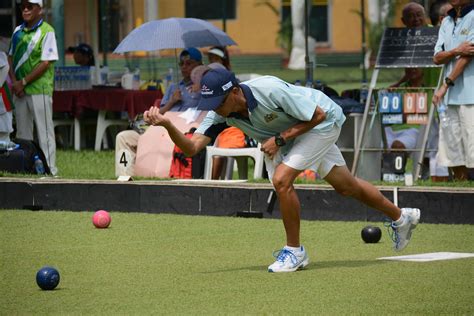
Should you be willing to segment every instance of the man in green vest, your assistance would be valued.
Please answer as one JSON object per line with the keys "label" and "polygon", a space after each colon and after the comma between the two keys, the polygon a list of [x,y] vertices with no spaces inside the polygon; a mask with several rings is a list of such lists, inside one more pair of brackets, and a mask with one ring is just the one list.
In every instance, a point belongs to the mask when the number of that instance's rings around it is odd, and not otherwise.
{"label": "man in green vest", "polygon": [[52,97],[54,85],[54,62],[59,59],[54,29],[42,19],[43,0],[23,0],[21,4],[21,11],[24,22],[14,30],[11,40],[9,51],[10,77],[13,82],[13,87],[17,133],[17,138],[33,140],[33,126],[35,126],[39,144],[44,153],[53,176],[57,173],[56,162],[56,149],[54,129],[52,117]]}

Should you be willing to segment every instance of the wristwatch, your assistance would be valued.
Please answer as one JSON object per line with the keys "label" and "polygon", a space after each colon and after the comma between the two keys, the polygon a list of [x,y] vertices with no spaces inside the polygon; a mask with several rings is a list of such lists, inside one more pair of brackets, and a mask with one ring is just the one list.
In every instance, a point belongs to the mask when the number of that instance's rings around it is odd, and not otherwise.
{"label": "wristwatch", "polygon": [[22,78],[22,80],[21,81],[23,86],[26,86],[27,85],[27,81],[26,78]]}
{"label": "wristwatch", "polygon": [[286,142],[284,138],[279,134],[275,136],[275,144],[280,147],[281,147],[287,144],[286,143]]}
{"label": "wristwatch", "polygon": [[455,84],[453,80],[448,77],[445,78],[445,83],[449,86],[454,86]]}

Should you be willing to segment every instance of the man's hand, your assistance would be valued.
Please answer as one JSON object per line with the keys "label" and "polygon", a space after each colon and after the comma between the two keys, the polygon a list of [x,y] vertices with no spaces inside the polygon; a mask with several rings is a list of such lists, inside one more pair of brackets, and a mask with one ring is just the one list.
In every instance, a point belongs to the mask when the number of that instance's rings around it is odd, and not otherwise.
{"label": "man's hand", "polygon": [[17,81],[14,81],[12,89],[14,93],[17,97],[23,97],[24,95],[24,86],[21,80]]}
{"label": "man's hand", "polygon": [[447,84],[443,84],[434,94],[432,98],[432,101],[435,106],[438,106],[441,102],[445,95],[448,89],[448,88]]}
{"label": "man's hand", "polygon": [[172,104],[176,104],[178,102],[182,100],[181,92],[179,88],[177,88],[173,93],[171,97]]}
{"label": "man's hand", "polygon": [[160,114],[159,109],[159,108],[154,106],[149,109],[149,110],[144,112],[144,119],[147,124],[155,126],[164,126],[169,123],[169,119],[165,118],[164,115]]}
{"label": "man's hand", "polygon": [[459,45],[455,50],[457,55],[461,56],[470,57],[474,56],[474,44],[468,41],[465,41]]}
{"label": "man's hand", "polygon": [[274,156],[278,151],[280,147],[276,145],[275,141],[275,137],[271,137],[262,143],[261,147],[261,151],[268,155],[272,160]]}

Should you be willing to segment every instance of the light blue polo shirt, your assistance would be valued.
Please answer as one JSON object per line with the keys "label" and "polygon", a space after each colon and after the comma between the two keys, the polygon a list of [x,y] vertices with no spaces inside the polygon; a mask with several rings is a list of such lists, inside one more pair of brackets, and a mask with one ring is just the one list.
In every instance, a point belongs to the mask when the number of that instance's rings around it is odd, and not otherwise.
{"label": "light blue polo shirt", "polygon": [[[455,21],[453,16],[454,10],[448,11],[449,15],[444,18],[440,28],[437,42],[435,48],[435,55],[442,51],[448,51],[455,48],[465,41],[468,41],[474,44],[474,5],[470,5],[463,10],[460,17]],[[470,105],[474,104],[474,62],[471,60],[462,73],[455,81],[455,86],[449,88],[445,99],[447,104],[452,105]],[[445,75],[448,76],[452,71],[458,58],[453,58],[450,62],[446,64]]]}
{"label": "light blue polo shirt", "polygon": [[191,81],[186,84],[182,79],[178,84],[174,83],[171,84],[166,91],[161,101],[161,106],[164,106],[170,99],[176,89],[180,89],[181,93],[181,101],[177,103],[169,110],[173,112],[181,111],[185,111],[189,108],[196,108],[200,99],[200,91],[192,92],[191,88],[193,84]]}
{"label": "light blue polo shirt", "polygon": [[[272,76],[263,76],[240,84],[247,102],[250,114],[248,118],[237,115],[225,118],[210,110],[196,132],[206,135],[214,139],[226,125],[237,127],[249,136],[261,142],[286,130],[302,121],[310,121],[318,105],[326,114],[326,119],[308,132],[317,133],[331,130],[334,125],[341,127],[345,120],[342,108],[319,90],[294,85]],[[289,140],[284,151],[289,150],[294,140]]]}

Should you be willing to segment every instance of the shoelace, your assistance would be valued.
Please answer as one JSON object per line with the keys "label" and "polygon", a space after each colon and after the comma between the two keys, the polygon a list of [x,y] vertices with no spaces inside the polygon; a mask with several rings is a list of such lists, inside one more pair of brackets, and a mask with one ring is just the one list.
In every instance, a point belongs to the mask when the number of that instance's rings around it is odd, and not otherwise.
{"label": "shoelace", "polygon": [[384,225],[387,229],[387,232],[389,236],[392,241],[398,244],[399,240],[398,229],[397,231],[396,227],[391,219],[385,219],[384,221]]}
{"label": "shoelace", "polygon": [[284,263],[286,259],[288,256],[293,264],[297,264],[298,262],[298,260],[295,254],[292,252],[286,249],[282,249],[273,252],[273,256],[275,257],[277,261]]}

